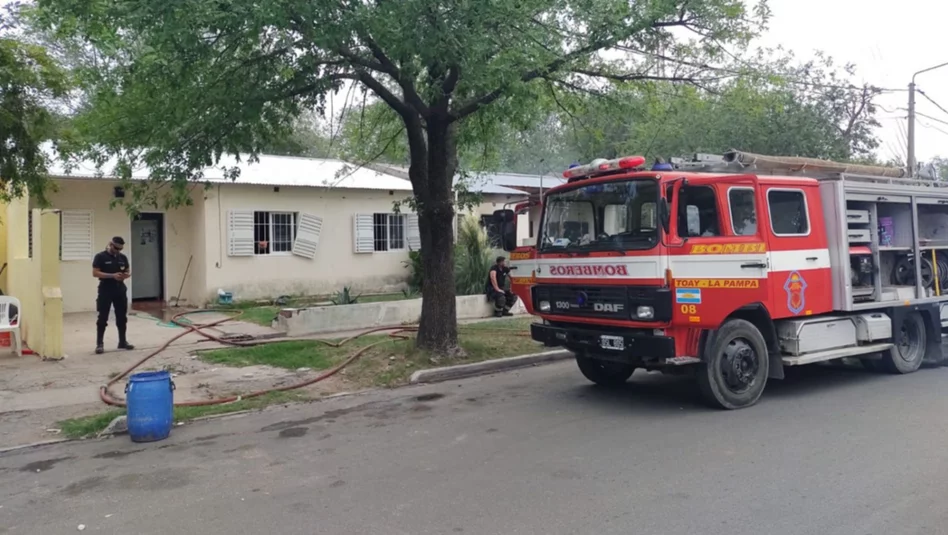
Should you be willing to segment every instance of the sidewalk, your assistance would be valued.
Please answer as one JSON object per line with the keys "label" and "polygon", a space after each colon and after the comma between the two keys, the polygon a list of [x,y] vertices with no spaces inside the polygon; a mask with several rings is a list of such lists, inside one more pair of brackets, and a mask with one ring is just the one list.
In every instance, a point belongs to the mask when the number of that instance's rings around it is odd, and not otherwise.
{"label": "sidewalk", "polygon": [[[182,332],[182,328],[137,311],[128,317],[128,338],[137,348],[131,352],[114,349],[117,342],[114,328],[111,324],[106,336],[106,353],[95,355],[95,313],[68,314],[64,319],[64,341],[67,357],[59,361],[43,361],[34,356],[17,357],[10,353],[0,351],[0,447],[4,446],[58,438],[45,430],[57,421],[102,412],[107,407],[99,398],[99,387]],[[179,401],[213,398],[235,392],[244,392],[298,380],[298,374],[261,366],[242,368],[214,367],[190,356],[195,350],[224,347],[193,333],[176,341],[163,352],[144,364],[138,371],[164,369],[171,371],[177,388],[175,398]],[[238,321],[229,321],[213,329],[211,333],[220,336],[232,335],[273,336],[281,334],[271,328]],[[188,317],[195,322],[206,323],[227,317],[216,313],[200,313]],[[122,381],[112,389],[113,394],[122,395]]]}
{"label": "sidewalk", "polygon": [[[0,447],[55,439],[59,436],[47,430],[62,420],[101,413],[109,408],[98,398],[100,387],[184,330],[160,318],[142,313],[130,314],[128,328],[129,339],[137,348],[132,351],[115,350],[115,330],[111,325],[106,337],[106,353],[95,355],[95,313],[79,313],[65,316],[64,335],[68,358],[58,361],[43,361],[34,356],[16,357],[9,353],[0,353],[0,443]],[[137,371],[166,369],[171,372],[176,387],[175,402],[213,399],[297,383],[319,375],[318,371],[299,371],[267,366],[231,367],[206,363],[192,355],[195,351],[228,347],[193,333],[176,341],[164,351],[143,364]],[[217,336],[249,335],[261,338],[282,337],[282,333],[271,328],[239,321],[229,321],[207,331]],[[314,398],[354,388],[343,373],[298,391]],[[293,339],[344,339],[366,332],[360,330],[303,337]],[[219,313],[203,312],[188,317],[196,323],[208,323],[228,317]],[[124,379],[110,389],[113,395],[122,398]],[[465,324],[495,321],[489,318],[459,322]],[[400,330],[395,327],[375,334],[383,334]]]}

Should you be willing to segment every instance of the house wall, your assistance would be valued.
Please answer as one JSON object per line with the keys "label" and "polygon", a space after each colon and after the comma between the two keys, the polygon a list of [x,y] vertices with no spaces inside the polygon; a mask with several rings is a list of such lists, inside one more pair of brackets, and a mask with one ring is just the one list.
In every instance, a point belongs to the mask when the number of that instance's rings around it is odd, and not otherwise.
{"label": "house wall", "polygon": [[[479,216],[486,215],[491,215],[497,210],[501,210],[506,208],[513,209],[516,204],[527,201],[527,194],[521,195],[487,194],[482,194],[482,200],[481,204],[473,208],[470,212]],[[528,226],[529,216],[526,214],[518,216],[517,227],[517,243],[520,244],[524,240],[528,239],[530,230]]]}
{"label": "house wall", "polygon": [[[336,292],[347,286],[365,293],[395,291],[403,287],[409,274],[403,263],[408,257],[407,251],[354,253],[354,214],[392,213],[394,201],[405,199],[411,194],[407,191],[336,189],[305,187],[281,187],[277,192],[272,186],[224,185],[205,192],[203,219],[207,231],[204,252],[206,260],[204,296],[210,301],[216,300],[218,288],[233,293],[235,300],[273,298],[283,295],[318,295]],[[310,259],[289,254],[238,257],[228,256],[227,218],[229,210],[275,211],[308,213],[323,218],[323,226],[315,258]]]}
{"label": "house wall", "polygon": [[[59,250],[58,217],[50,211],[30,210],[28,198],[22,197],[0,204],[0,249],[3,253],[3,267],[2,288],[6,294],[19,300],[18,321],[23,344],[45,358],[58,359],[64,356],[62,338],[62,303],[59,285],[58,260],[54,254]],[[31,223],[36,243],[36,254],[31,258],[29,254],[29,230]]]}
{"label": "house wall", "polygon": [[[173,302],[181,288],[181,305],[199,306],[217,301],[218,288],[231,292],[237,300],[274,298],[281,295],[309,295],[330,294],[348,286],[365,293],[397,291],[404,286],[408,273],[403,263],[408,257],[407,251],[354,253],[354,214],[391,213],[394,201],[409,197],[409,191],[334,189],[303,187],[281,187],[278,192],[271,186],[224,184],[205,190],[197,189],[192,197],[193,205],[164,211],[164,300]],[[315,259],[309,259],[290,254],[237,257],[227,256],[229,210],[277,211],[309,213],[323,218],[323,227]],[[110,208],[116,181],[103,180],[61,179],[56,181],[56,190],[48,195],[53,207],[62,210],[91,210],[94,214],[94,253],[102,250],[113,236],[123,236],[130,245],[131,220],[122,207]],[[97,282],[91,278],[91,255],[88,260],[61,261],[60,268],[64,312],[94,311]],[[479,214],[489,214],[509,203],[520,202],[522,197],[504,195],[485,195],[483,203],[474,210]],[[529,234],[526,221],[518,223],[518,242]],[[135,261],[130,246],[125,248],[131,262],[134,279]]]}
{"label": "house wall", "polygon": [[[131,248],[131,220],[123,206],[110,207],[117,181],[103,180],[64,179],[56,181],[55,191],[50,192],[49,197],[52,207],[61,210],[93,210],[94,235],[92,255],[104,249],[113,236],[122,236],[128,245],[124,251],[129,257],[134,279],[135,263]],[[193,226],[195,206],[169,210],[155,210],[164,213],[164,279],[165,301],[176,296],[186,269],[189,256],[198,256],[194,237],[201,234],[200,227]],[[60,268],[64,313],[95,310],[95,298],[97,291],[97,282],[91,277],[91,257],[85,260],[62,261]],[[182,303],[194,303],[199,281],[190,280],[185,282],[185,289],[182,293]],[[202,200],[199,194],[196,201]]]}

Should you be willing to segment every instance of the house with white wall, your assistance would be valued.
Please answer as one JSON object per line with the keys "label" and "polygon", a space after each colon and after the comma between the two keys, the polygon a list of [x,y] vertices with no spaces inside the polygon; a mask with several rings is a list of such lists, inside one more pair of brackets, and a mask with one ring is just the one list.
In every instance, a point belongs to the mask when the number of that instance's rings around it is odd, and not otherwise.
{"label": "house with white wall", "polygon": [[[480,217],[484,226],[488,228],[488,233],[493,235],[495,231],[489,225],[490,216],[497,210],[506,209],[513,209],[522,204],[529,204],[528,208],[519,212],[517,220],[517,243],[523,245],[532,245],[538,229],[541,209],[539,203],[543,192],[566,182],[562,177],[549,175],[534,175],[515,173],[498,173],[477,173],[463,178],[468,189],[481,194],[481,203],[470,211]],[[386,164],[374,164],[372,169],[408,180],[408,168]],[[458,220],[466,216],[466,213],[458,213]],[[462,178],[457,175],[454,180],[456,185]]]}
{"label": "house with white wall", "polygon": [[[55,189],[48,194],[52,209],[60,213],[61,253],[60,272],[64,312],[92,311],[95,307],[96,283],[91,274],[91,259],[115,236],[123,236],[132,268],[129,297],[134,301],[158,301],[198,307],[216,300],[219,289],[232,293],[237,300],[274,298],[283,295],[323,295],[350,286],[364,293],[399,291],[409,275],[405,266],[409,250],[420,249],[417,215],[393,210],[394,203],[411,197],[411,183],[400,177],[340,161],[263,155],[257,163],[227,162],[203,172],[209,188],[196,184],[190,193],[190,205],[164,210],[142,209],[134,219],[116,202],[124,197],[121,181],[103,175],[90,165],[50,169]],[[483,192],[482,214],[526,198],[524,191],[506,188],[492,188]],[[241,172],[234,181],[224,176],[224,168],[236,165]],[[148,169],[135,170],[132,180],[147,180]]]}

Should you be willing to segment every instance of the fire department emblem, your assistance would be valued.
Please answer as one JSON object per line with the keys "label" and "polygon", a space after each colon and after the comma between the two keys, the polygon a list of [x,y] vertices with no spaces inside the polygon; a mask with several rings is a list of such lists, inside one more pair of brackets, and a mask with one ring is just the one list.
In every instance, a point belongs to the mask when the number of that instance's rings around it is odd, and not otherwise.
{"label": "fire department emblem", "polygon": [[787,303],[789,311],[795,315],[801,313],[805,307],[805,291],[807,287],[807,283],[801,274],[793,270],[790,274],[784,286],[788,299]]}

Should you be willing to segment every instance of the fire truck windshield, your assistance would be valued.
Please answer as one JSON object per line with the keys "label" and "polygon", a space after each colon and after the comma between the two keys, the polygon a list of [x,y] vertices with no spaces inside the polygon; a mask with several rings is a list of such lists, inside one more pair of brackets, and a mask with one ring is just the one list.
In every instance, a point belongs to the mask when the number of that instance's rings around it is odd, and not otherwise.
{"label": "fire truck windshield", "polygon": [[632,250],[651,249],[658,244],[658,225],[657,206],[659,192],[656,180],[646,178],[591,184],[551,194],[546,197],[539,247],[540,252],[553,252],[561,250]]}

